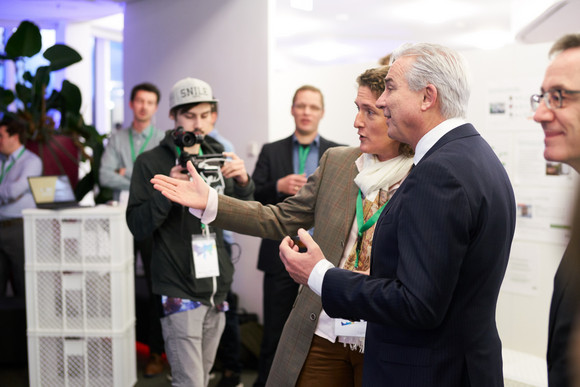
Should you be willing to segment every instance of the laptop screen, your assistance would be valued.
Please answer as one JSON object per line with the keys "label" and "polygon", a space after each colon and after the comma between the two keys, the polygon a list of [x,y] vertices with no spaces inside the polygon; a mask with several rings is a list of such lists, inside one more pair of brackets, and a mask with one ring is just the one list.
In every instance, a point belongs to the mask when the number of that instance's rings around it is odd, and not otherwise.
{"label": "laptop screen", "polygon": [[29,177],[28,179],[30,188],[37,206],[40,207],[52,204],[76,202],[74,193],[67,175],[61,175],[59,176],[45,176]]}

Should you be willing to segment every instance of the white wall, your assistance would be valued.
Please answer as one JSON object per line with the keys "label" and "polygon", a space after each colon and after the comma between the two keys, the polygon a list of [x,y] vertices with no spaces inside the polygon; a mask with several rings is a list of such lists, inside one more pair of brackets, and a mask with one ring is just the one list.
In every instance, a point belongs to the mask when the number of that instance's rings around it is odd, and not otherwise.
{"label": "white wall", "polygon": [[[125,10],[124,45],[124,71],[125,101],[127,106],[131,88],[136,84],[146,81],[152,82],[160,88],[162,96],[156,118],[157,127],[163,129],[174,128],[168,117],[169,109],[168,94],[174,83],[185,77],[194,77],[204,80],[212,86],[214,94],[219,100],[219,116],[216,126],[223,135],[234,143],[238,154],[243,158],[251,174],[257,158],[248,156],[247,151],[251,143],[260,143],[268,137],[268,90],[267,86],[268,56],[268,0],[230,0],[208,1],[174,0],[168,1],[142,0],[128,3]],[[256,269],[259,239],[237,235],[237,241],[242,247],[242,256],[236,267],[233,290],[240,295],[240,307],[261,315],[262,291],[262,273]],[[129,123],[132,117],[126,114],[125,124]]]}

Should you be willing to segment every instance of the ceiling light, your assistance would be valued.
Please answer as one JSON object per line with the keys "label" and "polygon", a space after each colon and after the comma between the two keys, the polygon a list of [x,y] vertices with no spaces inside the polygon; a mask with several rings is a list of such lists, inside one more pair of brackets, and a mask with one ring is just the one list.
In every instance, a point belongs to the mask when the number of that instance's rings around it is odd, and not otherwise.
{"label": "ceiling light", "polygon": [[340,43],[333,40],[323,40],[296,47],[291,51],[293,55],[300,58],[320,62],[331,62],[347,56],[354,55],[357,51],[353,46]]}
{"label": "ceiling light", "polygon": [[444,1],[416,1],[403,3],[393,6],[391,11],[399,20],[417,22],[429,24],[440,24],[459,19],[476,14],[480,8],[474,4],[456,1]]}
{"label": "ceiling light", "polygon": [[476,48],[481,49],[492,49],[499,48],[514,42],[514,35],[510,32],[504,30],[494,29],[489,29],[485,30],[480,30],[469,33],[463,33],[454,39],[453,39],[459,46]]}
{"label": "ceiling light", "polygon": [[277,38],[289,37],[297,35],[305,35],[309,36],[314,33],[318,33],[325,28],[330,27],[326,22],[322,22],[314,18],[307,17],[291,14],[293,15],[280,15],[276,17],[275,22],[272,27],[272,31]]}
{"label": "ceiling light", "polygon": [[313,9],[313,0],[290,0],[290,4],[291,8],[307,11],[312,11]]}

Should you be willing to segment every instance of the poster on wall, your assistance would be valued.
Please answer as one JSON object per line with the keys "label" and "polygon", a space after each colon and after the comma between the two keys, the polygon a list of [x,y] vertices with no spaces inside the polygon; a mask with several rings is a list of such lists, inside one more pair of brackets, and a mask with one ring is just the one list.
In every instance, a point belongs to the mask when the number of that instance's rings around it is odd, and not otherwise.
{"label": "poster on wall", "polygon": [[521,295],[534,296],[539,292],[540,286],[540,269],[539,258],[533,251],[533,245],[515,241],[512,245],[511,252],[501,290]]}
{"label": "poster on wall", "polygon": [[530,96],[538,90],[533,86],[536,80],[530,79],[521,79],[519,80],[514,80],[509,84],[502,83],[495,86],[491,86],[488,90],[488,100],[487,109],[488,113],[487,122],[487,126],[489,130],[505,130],[507,126],[511,130],[530,130],[530,124],[534,124],[532,117],[533,115],[530,104]]}
{"label": "poster on wall", "polygon": [[572,216],[572,210],[569,205],[573,202],[574,190],[554,190],[549,187],[538,187],[536,188],[520,189],[516,191],[516,230],[514,239],[519,240],[524,240],[532,242],[542,242],[567,245],[570,236],[570,231]]}
{"label": "poster on wall", "polygon": [[[517,203],[517,218],[515,240],[560,244],[567,244],[569,238],[571,203],[579,180],[577,174],[566,164],[544,160],[544,137],[541,125],[534,121],[530,101],[531,94],[537,93],[537,79],[517,79],[489,86],[487,92],[486,133],[485,138],[490,144],[507,171],[513,186]],[[520,264],[513,266],[523,266],[520,258],[514,258]]]}

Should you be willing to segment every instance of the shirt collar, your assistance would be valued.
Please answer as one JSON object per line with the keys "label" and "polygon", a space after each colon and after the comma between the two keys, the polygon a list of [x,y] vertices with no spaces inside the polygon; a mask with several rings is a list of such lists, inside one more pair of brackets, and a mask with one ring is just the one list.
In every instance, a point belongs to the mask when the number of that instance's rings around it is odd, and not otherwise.
{"label": "shirt collar", "polygon": [[143,137],[147,137],[149,134],[152,127],[152,125],[151,125],[146,128],[140,133],[138,133],[136,129],[131,125],[130,130],[134,131],[133,132],[133,136]]}
{"label": "shirt collar", "polygon": [[434,146],[436,142],[453,129],[466,123],[464,119],[458,117],[445,120],[425,134],[418,142],[415,150],[415,154],[413,158],[414,164],[417,165],[420,161],[430,149]]}
{"label": "shirt collar", "polygon": [[16,158],[22,151],[24,147],[24,145],[22,145],[19,147],[13,152],[8,156],[4,155],[5,154],[0,154],[0,159],[4,161],[12,160],[16,160]]}
{"label": "shirt collar", "polygon": [[[314,139],[311,144],[316,145],[314,146],[319,146],[320,140],[320,136],[318,133],[317,135]],[[293,144],[298,145],[299,145],[299,143],[297,138],[295,134],[293,134],[292,137]]]}

